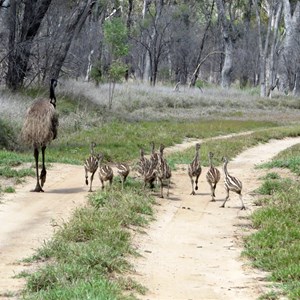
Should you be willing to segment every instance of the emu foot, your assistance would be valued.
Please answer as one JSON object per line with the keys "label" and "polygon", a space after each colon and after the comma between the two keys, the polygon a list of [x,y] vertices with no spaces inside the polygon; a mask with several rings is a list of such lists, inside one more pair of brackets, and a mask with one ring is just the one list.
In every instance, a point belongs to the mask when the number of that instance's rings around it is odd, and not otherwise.
{"label": "emu foot", "polygon": [[44,192],[44,191],[41,186],[40,184],[37,184],[35,188],[36,189],[31,190],[31,192]]}
{"label": "emu foot", "polygon": [[195,191],[192,191],[190,195],[195,195],[196,194]]}
{"label": "emu foot", "polygon": [[241,210],[246,210],[246,208],[247,207],[243,206],[242,205]]}
{"label": "emu foot", "polygon": [[41,184],[41,186],[42,188],[46,180],[46,173],[47,175],[46,169],[42,169],[40,176]]}

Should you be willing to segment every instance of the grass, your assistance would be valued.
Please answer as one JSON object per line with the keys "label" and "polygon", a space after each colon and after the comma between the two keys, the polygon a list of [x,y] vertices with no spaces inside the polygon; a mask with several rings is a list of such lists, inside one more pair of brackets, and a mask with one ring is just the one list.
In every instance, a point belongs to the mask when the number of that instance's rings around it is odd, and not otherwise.
{"label": "grass", "polygon": [[[215,139],[209,139],[202,143],[201,152],[201,160],[204,166],[208,166],[208,152],[210,151],[214,152],[214,161],[216,165],[222,164],[221,163],[222,156],[226,156],[230,159],[234,157],[241,152],[260,143],[265,143],[271,139],[281,139],[285,137],[295,137],[300,135],[300,126],[296,125],[292,126],[280,127],[257,130],[250,134],[244,136],[240,136],[229,138],[213,140]],[[175,153],[168,156],[168,158],[172,163],[173,165],[181,163],[181,164],[185,164],[189,163],[194,154],[194,147],[186,150],[179,153]]]}
{"label": "grass", "polygon": [[270,162],[262,165],[261,167],[270,168],[275,168],[273,167],[282,168],[286,168],[290,170],[294,173],[299,176],[300,174],[300,145],[298,144],[282,152],[277,156]]}
{"label": "grass", "polygon": [[145,291],[140,285],[129,278],[120,278],[119,274],[123,273],[131,268],[126,259],[127,255],[137,255],[131,245],[131,236],[130,232],[132,227],[141,228],[151,220],[153,214],[152,207],[154,201],[153,197],[141,190],[139,182],[132,180],[126,186],[126,193],[121,191],[121,185],[116,183],[114,189],[108,193],[100,192],[91,194],[89,204],[85,207],[76,210],[71,221],[63,225],[50,242],[40,249],[33,259],[46,261],[45,266],[32,274],[24,274],[27,278],[27,283],[24,299],[135,299],[133,295],[124,296],[122,291],[129,288],[131,292],[138,292],[142,293]]}
{"label": "grass", "polygon": [[[272,172],[267,175],[258,191],[267,198],[263,202],[263,207],[255,211],[251,216],[251,220],[256,231],[245,240],[245,249],[244,254],[251,258],[254,266],[269,272],[269,280],[280,284],[280,290],[277,289],[264,296],[262,299],[279,299],[280,295],[284,295],[290,299],[300,299],[300,234],[299,228],[300,224],[299,212],[300,210],[300,183],[289,178],[281,178],[276,172]],[[300,161],[300,157],[299,144],[282,152],[267,165],[268,168],[277,167],[285,167],[296,173],[298,172]],[[282,163],[285,160],[286,164]]]}

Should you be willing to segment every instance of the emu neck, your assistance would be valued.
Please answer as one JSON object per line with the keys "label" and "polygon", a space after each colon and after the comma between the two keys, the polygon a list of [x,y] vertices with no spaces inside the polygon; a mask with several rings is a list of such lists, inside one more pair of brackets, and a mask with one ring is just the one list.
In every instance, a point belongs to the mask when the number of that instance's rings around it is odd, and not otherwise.
{"label": "emu neck", "polygon": [[194,158],[194,162],[198,161],[199,159],[199,150],[196,150],[195,157]]}
{"label": "emu neck", "polygon": [[50,102],[54,107],[55,109],[56,105],[56,99],[53,85],[51,85],[50,88]]}
{"label": "emu neck", "polygon": [[94,153],[94,147],[95,146],[91,145],[90,149],[90,153],[93,157]]}
{"label": "emu neck", "polygon": [[209,159],[210,167],[213,167],[212,158],[210,157]]}
{"label": "emu neck", "polygon": [[228,175],[227,166],[227,162],[225,162],[223,167],[225,175],[227,176]]}

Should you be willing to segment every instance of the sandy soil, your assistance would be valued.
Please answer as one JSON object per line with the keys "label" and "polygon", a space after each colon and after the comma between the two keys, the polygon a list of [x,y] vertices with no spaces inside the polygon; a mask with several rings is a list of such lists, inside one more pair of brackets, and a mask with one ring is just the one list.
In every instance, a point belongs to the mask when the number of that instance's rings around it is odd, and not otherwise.
{"label": "sandy soil", "polygon": [[[174,300],[191,299],[255,299],[267,288],[264,279],[265,274],[250,268],[245,260],[241,258],[240,236],[247,233],[248,223],[247,218],[254,208],[252,203],[254,198],[253,191],[259,184],[258,179],[265,171],[253,169],[256,164],[267,161],[282,150],[300,142],[300,138],[275,141],[247,150],[230,162],[228,168],[231,174],[240,178],[244,185],[244,198],[247,210],[241,211],[238,196],[233,194],[226,208],[219,208],[224,196],[223,181],[217,188],[217,202],[210,202],[209,187],[205,180],[206,168],[203,168],[198,193],[194,196],[190,195],[191,187],[185,166],[181,166],[173,173],[171,193],[169,199],[157,199],[157,218],[146,230],[146,234],[134,236],[135,245],[142,256],[133,261],[136,272],[132,276],[150,290],[146,295],[139,298],[144,299]],[[33,267],[20,261],[33,254],[35,250],[51,237],[57,225],[67,220],[75,208],[86,203],[87,188],[84,183],[83,167],[56,164],[48,172],[48,177],[45,186],[45,193],[29,193],[36,183],[33,179],[18,188],[15,194],[5,196],[0,205],[0,299],[18,299],[18,297],[8,297],[13,293],[17,294],[24,284],[24,280],[14,278],[18,273]],[[194,141],[181,147],[192,146]],[[96,178],[95,188],[99,186]],[[168,151],[177,150],[176,146]]]}

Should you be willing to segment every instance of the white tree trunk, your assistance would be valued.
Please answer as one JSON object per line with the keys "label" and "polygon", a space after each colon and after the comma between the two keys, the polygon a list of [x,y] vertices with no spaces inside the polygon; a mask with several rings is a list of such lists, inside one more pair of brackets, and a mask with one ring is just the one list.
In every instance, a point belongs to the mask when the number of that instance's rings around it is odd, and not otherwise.
{"label": "white tree trunk", "polygon": [[216,2],[218,10],[219,18],[221,25],[223,37],[224,45],[224,50],[225,56],[224,63],[222,69],[222,77],[221,86],[224,88],[229,88],[231,84],[232,65],[233,47],[232,37],[230,33],[230,26],[233,26],[229,22],[226,17],[225,9],[224,5],[223,0],[216,0]]}
{"label": "white tree trunk", "polygon": [[[284,21],[286,30],[285,37],[283,43],[283,48],[281,52],[279,63],[280,67],[278,77],[279,75],[279,80],[280,90],[286,94],[294,87],[295,83],[294,81],[297,77],[296,75],[297,71],[296,67],[299,63],[299,56],[297,53],[297,40],[299,43],[299,34],[298,32],[300,24],[300,2],[298,1],[292,16],[291,7],[289,0],[283,0]],[[294,73],[294,78],[289,78],[289,73]]]}

